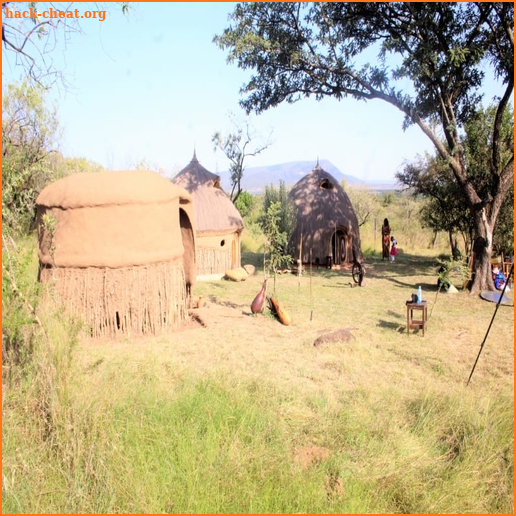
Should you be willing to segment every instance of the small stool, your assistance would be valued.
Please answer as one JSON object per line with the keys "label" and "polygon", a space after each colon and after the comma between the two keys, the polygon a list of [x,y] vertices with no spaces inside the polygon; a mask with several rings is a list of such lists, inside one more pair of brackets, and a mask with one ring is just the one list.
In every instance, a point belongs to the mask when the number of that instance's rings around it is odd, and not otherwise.
{"label": "small stool", "polygon": [[[407,334],[409,334],[411,329],[422,329],[422,335],[424,336],[427,323],[427,301],[422,300],[421,303],[406,302],[407,312]],[[414,319],[414,312],[418,311],[422,312],[421,313],[421,319]]]}

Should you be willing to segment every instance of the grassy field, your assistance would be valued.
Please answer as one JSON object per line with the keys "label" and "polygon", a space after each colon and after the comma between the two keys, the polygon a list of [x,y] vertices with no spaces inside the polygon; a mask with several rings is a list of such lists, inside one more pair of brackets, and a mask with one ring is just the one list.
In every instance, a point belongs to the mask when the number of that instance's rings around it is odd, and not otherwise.
{"label": "grassy field", "polygon": [[[206,326],[194,324],[174,334],[152,338],[89,341],[57,310],[41,310],[40,316],[47,335],[38,339],[32,364],[21,381],[3,384],[3,513],[514,513],[514,321],[513,292],[510,305],[499,306],[470,385],[465,385],[497,306],[461,290],[456,294],[437,293],[436,257],[402,253],[392,265],[369,254],[365,287],[353,288],[350,271],[315,269],[299,278],[288,273],[277,277],[275,294],[293,318],[292,326],[283,326],[268,313],[252,315],[249,307],[263,280],[262,271],[242,282],[201,282],[193,292],[208,299],[208,306],[199,312]],[[427,333],[407,332],[405,302],[420,284],[430,309]],[[347,327],[353,337],[315,347],[317,337]],[[244,261],[259,265],[260,255],[248,253]],[[275,283],[270,277],[269,295]]]}

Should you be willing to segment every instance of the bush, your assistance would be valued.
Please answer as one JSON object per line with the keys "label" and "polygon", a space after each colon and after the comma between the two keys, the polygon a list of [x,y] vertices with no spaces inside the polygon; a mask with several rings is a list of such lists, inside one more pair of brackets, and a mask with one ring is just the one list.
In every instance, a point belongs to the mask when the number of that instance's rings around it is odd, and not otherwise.
{"label": "bush", "polygon": [[38,264],[34,241],[23,240],[17,243],[9,236],[3,233],[2,252],[2,362],[7,368],[11,380],[24,370],[25,366],[29,364],[32,356],[36,334],[40,331],[38,318],[35,313],[39,298],[39,285],[37,281],[37,270]]}

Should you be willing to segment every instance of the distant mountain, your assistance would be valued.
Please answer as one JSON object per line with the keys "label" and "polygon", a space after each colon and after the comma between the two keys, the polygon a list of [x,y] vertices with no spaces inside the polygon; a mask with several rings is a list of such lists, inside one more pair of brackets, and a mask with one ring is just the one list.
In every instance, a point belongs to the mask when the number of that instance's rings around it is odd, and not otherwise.
{"label": "distant mountain", "polygon": [[[267,166],[255,167],[250,167],[245,170],[241,185],[242,189],[254,194],[262,193],[266,186],[273,185],[278,186],[281,179],[287,187],[291,187],[296,183],[304,176],[315,168],[317,162],[311,161],[296,161],[286,163]],[[351,175],[344,174],[328,160],[319,160],[320,167],[332,175],[339,183],[344,179],[350,186],[362,186],[370,188],[374,190],[387,190],[395,188],[395,182],[383,181],[381,185],[380,182],[370,182],[362,180]],[[231,188],[230,175],[229,171],[223,171],[219,173],[223,187],[226,192],[230,192]]]}

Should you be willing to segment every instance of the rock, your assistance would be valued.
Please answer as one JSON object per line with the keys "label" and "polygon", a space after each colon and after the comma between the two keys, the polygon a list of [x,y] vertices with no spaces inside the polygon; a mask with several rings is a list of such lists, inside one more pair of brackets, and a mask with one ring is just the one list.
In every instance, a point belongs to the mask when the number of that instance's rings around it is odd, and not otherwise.
{"label": "rock", "polygon": [[247,264],[242,267],[245,269],[249,276],[251,276],[255,274],[255,270],[256,270],[254,265],[250,264]]}
{"label": "rock", "polygon": [[247,271],[243,268],[238,268],[234,269],[228,270],[225,273],[225,277],[233,281],[243,281],[247,279],[248,275]]}
{"label": "rock", "polygon": [[459,292],[457,288],[452,285],[451,284],[447,290],[445,290],[445,293],[450,294],[455,294]]}
{"label": "rock", "polygon": [[328,333],[322,335],[314,341],[314,346],[318,346],[322,344],[341,341],[348,341],[355,338],[350,331],[354,328],[344,328]]}

